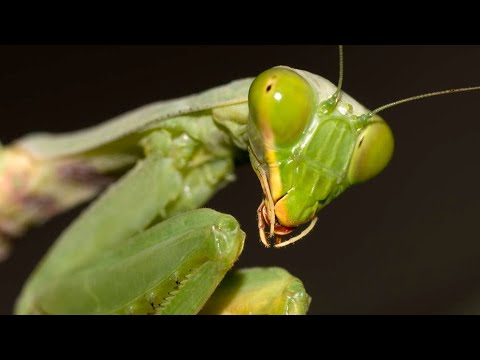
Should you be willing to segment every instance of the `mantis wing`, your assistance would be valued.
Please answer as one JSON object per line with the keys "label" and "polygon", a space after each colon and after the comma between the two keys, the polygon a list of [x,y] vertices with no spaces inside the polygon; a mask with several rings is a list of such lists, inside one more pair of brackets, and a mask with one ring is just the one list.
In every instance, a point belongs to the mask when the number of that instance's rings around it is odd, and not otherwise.
{"label": "mantis wing", "polygon": [[168,119],[215,108],[246,102],[249,87],[254,78],[246,79],[238,80],[222,86],[216,87],[200,93],[172,100],[162,101],[141,107],[116,117],[96,126],[65,134],[54,134],[40,133],[28,135],[16,141],[17,145],[26,150],[37,158],[47,159],[70,156],[94,149],[146,128],[151,128]]}

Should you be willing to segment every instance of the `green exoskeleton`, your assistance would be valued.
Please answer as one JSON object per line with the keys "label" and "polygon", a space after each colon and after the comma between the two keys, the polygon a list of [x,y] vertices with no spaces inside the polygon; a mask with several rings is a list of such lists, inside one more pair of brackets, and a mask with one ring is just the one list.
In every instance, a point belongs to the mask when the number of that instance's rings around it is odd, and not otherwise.
{"label": "green exoskeleton", "polygon": [[[7,239],[20,235],[29,227],[96,195],[117,175],[122,175],[63,232],[24,285],[15,308],[15,313],[55,314],[306,314],[311,299],[300,280],[281,268],[257,268],[229,271],[242,252],[245,234],[232,216],[201,208],[220,189],[234,180],[234,165],[239,153],[248,153],[265,195],[257,211],[260,240],[268,247],[270,238],[275,238],[275,248],[288,245],[305,236],[314,226],[319,211],[353,184],[361,183],[379,174],[387,165],[393,153],[394,143],[390,128],[376,113],[393,104],[370,111],[341,90],[341,83],[337,86],[318,75],[279,65],[253,78],[240,80],[180,99],[155,103],[132,111],[94,127],[67,134],[30,134],[3,148],[0,155],[0,237],[6,254]],[[284,240],[296,227],[310,223],[299,235]]]}

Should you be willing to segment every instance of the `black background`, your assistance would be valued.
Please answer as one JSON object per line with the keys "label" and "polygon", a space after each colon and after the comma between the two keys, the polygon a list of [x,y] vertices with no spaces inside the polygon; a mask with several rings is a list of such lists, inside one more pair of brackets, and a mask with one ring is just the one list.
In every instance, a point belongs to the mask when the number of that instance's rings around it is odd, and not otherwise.
{"label": "black background", "polygon": [[[479,91],[428,99],[386,110],[382,115],[390,123],[396,139],[396,150],[391,164],[381,175],[366,184],[352,188],[322,211],[315,231],[295,245],[281,250],[266,249],[258,242],[255,211],[261,199],[261,191],[257,178],[248,164],[237,169],[237,182],[223,190],[207,205],[237,217],[247,234],[246,246],[237,266],[282,266],[300,278],[313,298],[310,314],[425,314],[470,313],[480,309],[480,248],[479,223],[480,205],[479,142],[480,136]],[[317,73],[336,83],[338,75],[338,57],[336,46],[213,46],[35,46],[0,46],[0,138],[4,144],[33,130],[66,131],[96,124],[125,111],[150,102],[187,95],[246,76],[253,76],[272,66],[283,64]],[[345,75],[344,90],[370,109],[392,101],[430,91],[480,84],[480,46],[355,46],[345,46]],[[31,231],[17,242],[11,258],[0,265],[0,314],[11,313],[13,302],[27,276],[56,237],[82,209],[77,208]]]}

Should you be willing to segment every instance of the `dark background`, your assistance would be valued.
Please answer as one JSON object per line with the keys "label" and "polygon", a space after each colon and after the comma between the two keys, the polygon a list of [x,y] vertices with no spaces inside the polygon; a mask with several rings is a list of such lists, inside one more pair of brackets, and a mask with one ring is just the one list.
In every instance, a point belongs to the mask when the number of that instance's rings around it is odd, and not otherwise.
{"label": "dark background", "polygon": [[[424,314],[471,313],[480,310],[480,176],[478,171],[480,130],[480,91],[428,99],[386,110],[382,115],[391,125],[396,141],[396,150],[391,164],[381,175],[366,184],[352,188],[322,211],[315,231],[295,245],[281,250],[265,249],[258,241],[255,211],[261,199],[261,188],[255,175],[248,164],[237,168],[238,181],[220,192],[207,206],[237,216],[247,234],[246,246],[237,266],[282,266],[303,280],[307,290],[313,296],[310,314]],[[338,75],[338,57],[336,46],[236,46],[0,46],[0,138],[4,144],[33,130],[66,131],[96,124],[125,111],[150,102],[190,94],[243,77],[255,75],[272,66],[283,64],[317,73],[336,83]],[[392,101],[430,91],[480,84],[480,46],[398,46],[346,46],[344,90],[371,109]],[[17,242],[11,258],[0,265],[0,314],[9,314],[24,281],[49,246],[82,208],[77,208],[31,231]]]}

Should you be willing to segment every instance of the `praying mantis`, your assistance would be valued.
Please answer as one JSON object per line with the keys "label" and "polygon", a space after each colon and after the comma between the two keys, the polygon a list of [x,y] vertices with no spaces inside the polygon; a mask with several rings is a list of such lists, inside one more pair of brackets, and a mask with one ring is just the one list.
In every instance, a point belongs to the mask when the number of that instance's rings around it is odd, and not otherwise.
{"label": "praying mantis", "polygon": [[[335,92],[335,86],[331,85],[333,86],[330,86],[330,91],[328,95],[326,93],[322,98],[322,99],[326,99],[330,96]],[[132,161],[128,159],[120,159],[120,160],[125,162],[126,165],[124,166],[127,166],[129,161]],[[354,108],[362,108],[356,103],[354,103]],[[235,133],[235,129],[233,128],[232,127],[231,133],[233,134]],[[156,150],[153,145],[151,151],[156,151]],[[259,218],[261,219],[262,217],[262,213],[260,213]],[[268,216],[265,216],[263,220],[268,219]],[[270,225],[271,225],[275,222],[271,221],[270,220]],[[238,104],[227,104],[234,106]],[[266,242],[266,237],[265,236],[263,240],[265,240],[264,242]],[[221,118],[222,116],[221,114],[217,117]],[[353,100],[350,100],[350,102],[353,102]],[[47,312],[49,311],[44,311]]]}

